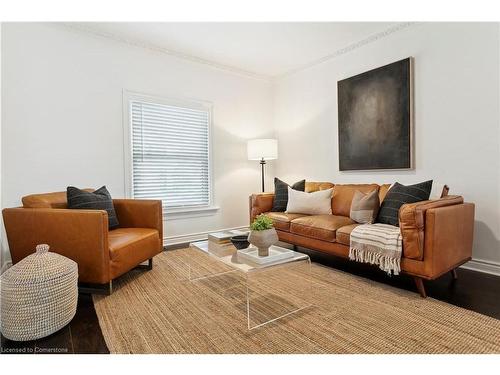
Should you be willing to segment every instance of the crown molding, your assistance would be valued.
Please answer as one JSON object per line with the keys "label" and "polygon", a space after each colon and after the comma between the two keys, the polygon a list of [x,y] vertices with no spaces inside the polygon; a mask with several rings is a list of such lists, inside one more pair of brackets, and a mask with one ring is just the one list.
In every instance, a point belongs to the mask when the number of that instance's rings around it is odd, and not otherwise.
{"label": "crown molding", "polygon": [[122,37],[113,33],[103,32],[92,28],[81,23],[61,22],[63,23],[52,23],[57,26],[62,27],[68,30],[101,38],[103,38],[134,47],[146,49],[158,53],[162,53],[183,60],[217,69],[247,77],[271,82],[273,77],[268,75],[260,74],[233,66],[220,63],[214,61],[201,58],[191,55],[158,46],[151,43],[141,42]]}
{"label": "crown molding", "polygon": [[286,77],[298,72],[304,70],[308,69],[353,51],[367,45],[375,42],[388,36],[406,29],[414,25],[418,24],[418,22],[406,22],[402,23],[399,23],[384,30],[368,37],[360,40],[349,45],[343,48],[337,50],[330,54],[310,62],[297,67],[286,72],[280,75],[274,76],[274,80],[279,80]]}
{"label": "crown molding", "polygon": [[106,39],[138,48],[146,49],[158,53],[162,53],[180,59],[194,63],[200,64],[217,69],[251,78],[272,82],[284,78],[300,71],[308,69],[323,63],[377,41],[393,34],[399,32],[419,23],[420,22],[409,22],[399,23],[382,31],[360,40],[320,58],[299,66],[279,75],[269,75],[261,74],[233,66],[220,63],[158,46],[150,43],[135,41],[112,33],[96,30],[82,23],[63,22],[53,24],[71,31]]}

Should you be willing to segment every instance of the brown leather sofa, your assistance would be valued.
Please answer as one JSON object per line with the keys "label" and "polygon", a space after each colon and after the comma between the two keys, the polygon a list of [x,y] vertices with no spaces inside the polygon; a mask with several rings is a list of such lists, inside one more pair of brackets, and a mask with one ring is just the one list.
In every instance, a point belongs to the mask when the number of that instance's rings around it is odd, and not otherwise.
{"label": "brown leather sofa", "polygon": [[[449,195],[446,186],[440,199],[402,205],[399,212],[401,233],[403,237],[403,252],[401,262],[401,272],[413,276],[418,290],[422,297],[426,296],[423,280],[433,280],[450,271],[456,279],[456,268],[471,259],[474,222],[474,203],[464,203],[462,196]],[[289,214],[281,212],[272,212],[274,193],[254,194],[250,196],[250,222],[259,214],[264,213],[273,219],[280,241],[334,255],[348,258],[351,232],[358,225],[349,218],[351,202],[355,191],[359,190],[366,193],[375,189],[379,189],[379,196],[381,203],[391,185],[365,184],[335,184],[327,182],[306,182],[306,192],[333,188],[332,201],[332,215],[315,215]]]}
{"label": "brown leather sofa", "polygon": [[114,199],[113,202],[120,226],[113,230],[108,230],[108,214],[105,210],[67,209],[66,192],[51,193],[31,195],[22,198],[23,207],[3,209],[3,215],[11,257],[14,264],[35,251],[36,244],[45,243],[50,244],[50,250],[63,255],[78,263],[79,283],[101,284],[97,287],[87,287],[82,289],[112,293],[112,280],[148,260],[148,269],[152,269],[152,258],[163,250],[163,225],[161,200]]}

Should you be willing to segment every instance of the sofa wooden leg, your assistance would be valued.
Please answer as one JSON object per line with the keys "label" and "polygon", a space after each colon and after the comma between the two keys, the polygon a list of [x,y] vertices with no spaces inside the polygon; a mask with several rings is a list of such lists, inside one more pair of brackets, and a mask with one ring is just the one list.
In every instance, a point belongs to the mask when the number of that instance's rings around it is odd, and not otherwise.
{"label": "sofa wooden leg", "polygon": [[422,278],[414,276],[414,280],[419,293],[422,298],[426,298],[427,297],[424,284]]}
{"label": "sofa wooden leg", "polygon": [[450,271],[452,276],[453,280],[457,280],[458,279],[458,275],[456,269],[454,269]]}

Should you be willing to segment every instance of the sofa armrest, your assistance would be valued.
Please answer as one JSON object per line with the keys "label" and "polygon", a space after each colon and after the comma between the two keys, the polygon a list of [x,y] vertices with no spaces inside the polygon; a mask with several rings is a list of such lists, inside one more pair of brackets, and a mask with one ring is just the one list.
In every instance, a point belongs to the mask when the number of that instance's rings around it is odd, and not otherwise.
{"label": "sofa armrest", "polygon": [[471,203],[465,203],[444,207],[433,208],[426,211],[426,220],[424,254],[424,261],[431,263],[426,266],[429,278],[433,279],[455,268],[471,259],[472,254],[474,223],[474,216],[475,206]]}
{"label": "sofa armrest", "polygon": [[129,228],[149,228],[158,230],[160,240],[163,241],[163,227],[162,204],[162,200],[121,199],[113,199],[113,203],[117,216],[120,227]]}
{"label": "sofa armrest", "polygon": [[272,210],[274,198],[274,193],[259,193],[250,195],[249,200],[249,211],[250,223],[252,223],[256,216],[262,213],[268,212]]}
{"label": "sofa armrest", "polygon": [[108,213],[103,210],[85,210],[38,208],[8,208],[3,210],[3,216],[9,248],[13,263],[17,263],[25,257],[33,253],[37,244],[45,243],[50,246],[50,251],[63,255],[77,262],[80,281],[103,284],[109,282],[110,272],[109,267],[110,257],[108,243]]}
{"label": "sofa armrest", "polygon": [[422,260],[424,256],[424,243],[425,219],[426,211],[430,209],[434,209],[463,203],[463,198],[459,196],[448,195],[436,200],[430,200],[407,204],[402,205],[399,211],[399,223],[403,240],[403,256],[407,258]]}

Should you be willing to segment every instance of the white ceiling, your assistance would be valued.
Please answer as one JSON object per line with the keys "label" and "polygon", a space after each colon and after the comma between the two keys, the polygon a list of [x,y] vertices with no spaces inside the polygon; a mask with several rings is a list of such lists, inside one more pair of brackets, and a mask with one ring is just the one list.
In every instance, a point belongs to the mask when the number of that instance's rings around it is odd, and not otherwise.
{"label": "white ceiling", "polygon": [[395,26],[395,23],[370,22],[333,22],[315,23],[309,22],[281,23],[142,23],[104,22],[106,23],[78,23],[73,25],[91,32],[136,44],[167,51],[183,57],[201,60],[205,62],[268,77],[280,76],[301,67],[319,60],[353,44]]}

